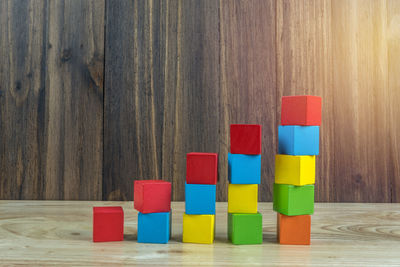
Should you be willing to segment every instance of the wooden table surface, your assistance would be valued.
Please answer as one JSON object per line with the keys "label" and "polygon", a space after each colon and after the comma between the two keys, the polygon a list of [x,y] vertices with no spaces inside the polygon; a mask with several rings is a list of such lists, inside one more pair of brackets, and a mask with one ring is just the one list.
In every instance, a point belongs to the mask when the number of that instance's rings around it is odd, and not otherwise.
{"label": "wooden table surface", "polygon": [[[173,212],[173,228],[172,239],[168,245],[136,243],[137,213],[133,208],[132,202],[23,201],[0,201],[0,265],[24,264],[29,265],[44,265],[49,264],[83,266],[96,265],[123,265],[127,264],[174,265],[271,265],[302,266],[306,265],[377,266],[387,265],[400,266],[400,204],[383,204],[315,203],[315,213],[312,217],[312,246],[297,246],[277,245],[276,240],[276,215],[272,210],[271,203],[259,203],[259,209],[263,215],[263,225],[264,241],[262,245],[252,245],[234,246],[227,241],[227,203],[217,203],[216,238],[214,245],[186,244],[181,243],[182,227],[182,215],[185,203],[177,202],[172,204]],[[124,242],[92,243],[92,206],[117,205],[123,206],[125,214],[125,238]]]}

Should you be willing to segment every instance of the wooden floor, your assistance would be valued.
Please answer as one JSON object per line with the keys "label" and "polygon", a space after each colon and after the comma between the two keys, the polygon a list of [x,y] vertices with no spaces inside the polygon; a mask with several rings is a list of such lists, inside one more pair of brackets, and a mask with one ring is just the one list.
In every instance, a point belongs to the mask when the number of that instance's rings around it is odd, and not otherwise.
{"label": "wooden floor", "polygon": [[[377,266],[400,266],[400,204],[338,204],[316,203],[315,214],[312,218],[312,246],[285,246],[276,244],[276,215],[272,210],[271,203],[260,203],[259,208],[263,215],[264,244],[260,245],[234,246],[226,240],[226,222],[227,203],[217,203],[216,240],[213,245],[181,244],[183,203],[173,203],[173,233],[172,240],[168,245],[148,244],[138,244],[136,240],[137,212],[133,210],[132,202],[93,202],[51,201],[0,201],[0,265],[24,264],[29,265],[44,265],[49,264],[83,266],[112,264],[113,266],[126,264],[179,265],[271,265],[302,266],[306,265]],[[125,241],[108,243],[92,243],[92,206],[121,205],[125,212]]]}

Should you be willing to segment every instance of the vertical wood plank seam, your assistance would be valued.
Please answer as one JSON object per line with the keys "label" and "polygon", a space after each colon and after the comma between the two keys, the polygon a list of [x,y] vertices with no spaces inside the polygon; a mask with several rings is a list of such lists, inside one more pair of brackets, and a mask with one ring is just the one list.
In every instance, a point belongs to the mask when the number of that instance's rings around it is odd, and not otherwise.
{"label": "vertical wood plank seam", "polygon": [[[336,168],[333,168],[333,175],[330,176],[333,177],[332,185],[330,180],[328,183],[328,188],[333,192],[329,192],[325,194],[328,195],[328,202],[334,200],[334,201],[338,201],[336,189]],[[334,72],[335,72],[334,63],[334,51],[333,44],[331,43],[331,53],[330,51],[332,58],[331,62],[332,78],[332,90],[335,90],[334,85],[334,81],[335,77]],[[331,42],[333,42],[332,40],[334,40],[332,25],[334,17],[333,15],[333,11],[332,0],[330,2],[330,28]],[[333,94],[332,95],[332,100],[333,114],[336,114],[335,109],[336,109],[335,104],[335,98]],[[334,162],[335,156],[335,149],[333,149],[329,152],[333,154],[332,158]],[[333,131],[332,131],[334,134],[335,129],[333,126]],[[335,162],[334,163],[333,161],[333,166],[335,166]],[[334,138],[333,145],[334,145],[335,140]]]}
{"label": "vertical wood plank seam", "polygon": [[[182,9],[181,5],[182,5],[181,1],[178,1],[178,12],[177,19],[178,17],[177,28],[177,62],[176,85],[176,100],[181,101],[181,84],[180,86],[181,78],[181,48],[181,27],[182,27],[181,23]],[[179,134],[179,117],[178,119],[179,113],[179,104],[181,103],[176,103],[175,108],[175,112],[174,116],[175,122],[175,128],[176,130],[174,136],[174,153],[173,160],[174,158],[173,169],[173,175],[177,174],[177,164],[176,159],[177,153],[179,157],[179,152],[175,151],[177,150],[176,145],[180,139],[178,138]],[[175,200],[180,196],[176,190],[173,190],[173,199]]]}
{"label": "vertical wood plank seam", "polygon": [[[275,77],[276,81],[275,82],[275,91],[276,95],[275,97],[276,105],[276,109],[278,109],[279,106],[278,101],[280,101],[279,97],[278,78],[279,71],[278,68],[278,58],[279,60],[278,54],[278,50],[277,52],[279,42],[278,29],[278,12],[279,0],[275,2],[275,49]],[[280,111],[276,110],[275,116],[275,125],[272,127],[276,128],[279,117]],[[279,141],[275,139],[276,143]],[[274,147],[276,153],[276,146],[275,148]]]}
{"label": "vertical wood plank seam", "polygon": [[[42,118],[39,116],[43,116],[43,122],[42,126],[45,126],[46,116],[48,107],[45,95],[47,90],[46,85],[47,68],[46,67],[47,59],[48,35],[48,24],[44,23],[42,31],[43,44],[42,45],[42,56],[40,64],[41,69],[40,78],[39,98],[42,98],[41,94],[43,94],[44,101],[44,105],[45,111],[42,111],[43,115],[38,113],[38,120]],[[47,142],[45,142],[48,131],[48,127],[43,127],[44,134],[40,135],[40,129],[41,128],[37,127],[37,138],[39,159],[38,170],[38,180],[41,182],[40,187],[40,191],[38,199],[44,199],[45,181],[45,172],[46,168],[43,168],[42,164],[43,160],[43,156],[42,152],[44,151],[45,154],[47,154]],[[47,0],[44,3],[44,22],[48,22],[48,13],[49,1]],[[42,144],[43,149],[40,149],[40,144]],[[42,135],[42,141],[39,140]]]}
{"label": "vertical wood plank seam", "polygon": [[[278,14],[279,0],[275,2],[275,35],[275,87],[275,122],[273,126],[275,128],[272,130],[276,131],[274,152],[276,155],[277,151],[277,146],[279,141],[278,138],[277,128],[277,124],[279,124],[279,114],[282,113],[278,109],[280,100],[279,97],[279,84],[278,86],[279,72],[278,66],[279,64],[278,47],[279,43],[278,28]],[[275,167],[273,164],[273,177],[275,177]]]}
{"label": "vertical wood plank seam", "polygon": [[[394,187],[396,183],[394,182],[395,176],[396,175],[394,175],[389,179],[390,193],[390,202],[393,203],[395,202],[395,196],[396,192]],[[394,156],[396,152],[394,148],[397,146],[393,145],[389,148],[390,154],[389,160],[390,158],[390,165],[392,169],[393,167],[393,173],[395,174],[396,171],[394,165],[395,167],[395,161]],[[386,88],[390,89],[390,67],[389,60],[387,60],[387,77],[386,82],[387,80],[387,84]],[[386,29],[388,28],[389,20],[388,22],[389,16],[389,11],[387,1],[385,6],[386,10]],[[392,137],[394,130],[393,126],[391,124],[390,129],[391,127],[390,134],[390,140],[394,140],[394,138]],[[389,59],[390,56],[389,49],[388,39],[386,40],[387,44],[387,58]],[[388,114],[389,118],[389,122],[391,117],[390,113],[390,110]],[[392,106],[391,109],[393,109]],[[387,39],[387,34],[386,37]]]}
{"label": "vertical wood plank seam", "polygon": [[[395,175],[393,175],[389,180],[389,184],[390,188],[389,193],[390,191],[390,202],[393,203],[394,201],[394,194],[396,193],[394,189],[394,183],[393,179],[395,179]],[[390,154],[389,159],[390,159],[389,163],[392,168],[393,168],[393,173],[395,173],[395,161],[393,158],[394,153],[393,152],[393,147],[397,147],[393,145],[391,145],[389,151]],[[391,89],[389,88],[390,84],[390,77],[389,73],[390,71],[390,67],[389,60],[388,60],[387,61],[387,71],[386,73],[387,77],[386,81],[387,83],[386,88]],[[386,12],[386,29],[388,28],[389,16],[389,11],[387,1],[385,6]],[[387,40],[386,38],[387,51],[386,51],[388,59],[390,58],[388,39]],[[392,136],[394,128],[390,126],[389,138],[391,138],[388,140],[393,140]],[[390,121],[391,116],[390,115],[391,112],[389,110],[388,116]],[[386,37],[387,38],[387,34]]]}
{"label": "vertical wood plank seam", "polygon": [[[164,94],[167,90],[168,70],[168,53],[169,45],[168,47],[169,29],[169,0],[164,1],[166,5],[165,12],[165,49],[164,76]],[[161,155],[161,174],[163,178],[165,176],[164,169],[164,160],[163,160],[165,144],[166,143],[165,138],[166,112],[165,108],[166,106],[167,98],[168,97],[164,96],[163,103],[164,112],[163,113],[163,123],[162,134]],[[160,24],[162,23],[160,19]],[[172,179],[172,177],[169,178]]]}
{"label": "vertical wood plank seam", "polygon": [[160,179],[159,175],[159,171],[157,159],[156,133],[155,130],[156,126],[155,125],[155,105],[154,100],[155,96],[154,91],[154,82],[153,77],[154,79],[153,54],[153,0],[150,0],[149,3],[149,51],[150,59],[149,57],[150,71],[150,75],[151,105],[151,126],[152,128],[150,132],[154,134],[152,134],[152,140],[151,138],[153,148],[153,152],[152,154],[154,162],[155,172],[156,179]]}
{"label": "vertical wood plank seam", "polygon": [[[59,141],[60,139],[60,146],[62,151],[61,156],[61,169],[59,173],[62,173],[61,178],[58,184],[58,188],[60,195],[57,197],[60,199],[65,199],[66,183],[65,185],[66,167],[66,159],[65,146],[66,148],[65,142],[66,136],[65,138],[66,132],[66,116],[65,112],[61,112],[60,118],[61,116],[60,122],[61,120],[60,127],[61,127]],[[66,16],[65,12],[66,6],[65,2],[63,2],[60,9],[61,16],[58,18],[60,27],[63,31],[62,37],[56,36],[62,39],[57,41],[61,44],[56,43],[61,47],[58,48],[63,49],[64,47],[64,43],[66,38],[65,25]],[[66,110],[66,105],[65,101],[66,97],[65,80],[61,79],[62,84],[60,85],[61,91],[62,106],[61,110],[64,111]],[[55,11],[57,8],[56,3],[55,5]],[[49,9],[49,17],[51,11]],[[66,68],[64,66],[59,68]],[[62,188],[62,190],[59,189]]]}
{"label": "vertical wood plank seam", "polygon": [[[220,99],[221,102],[218,104],[220,116],[219,122],[220,124],[219,129],[221,129],[221,111],[223,115],[222,118],[223,118],[222,125],[224,132],[219,134],[219,155],[226,153],[227,144],[229,137],[228,130],[229,126],[229,122],[228,105],[226,102],[227,98],[226,77],[226,71],[225,67],[226,59],[226,51],[225,46],[226,44],[224,35],[225,31],[223,21],[223,15],[222,0],[220,0],[218,8],[218,25],[219,47],[220,48],[219,55],[219,71]],[[221,193],[217,195],[219,201],[222,200],[226,201],[227,199],[226,195],[227,189],[226,185],[227,177],[219,177],[220,184],[218,191]],[[221,149],[225,150],[221,154]],[[226,164],[226,161],[223,163],[221,164]],[[223,160],[226,160],[225,156]],[[219,160],[219,166],[221,163]],[[220,109],[222,105],[222,110]],[[221,141],[221,137],[223,138]],[[221,147],[221,143],[223,144]],[[224,186],[224,188],[220,187]]]}
{"label": "vertical wood plank seam", "polygon": [[101,198],[97,200],[103,200],[104,202],[106,195],[106,189],[104,181],[105,177],[105,130],[106,126],[105,109],[105,101],[106,96],[105,92],[106,88],[105,89],[106,75],[106,53],[107,49],[106,48],[107,44],[106,40],[107,36],[107,1],[109,0],[104,0],[104,5],[103,36],[103,109],[102,107],[103,112],[102,117],[103,121],[102,138],[102,172],[101,183],[102,183],[101,187],[102,189],[100,197]]}
{"label": "vertical wood plank seam", "polygon": [[140,147],[140,126],[139,119],[140,121],[139,110],[139,86],[138,82],[139,78],[139,58],[138,60],[139,55],[138,50],[138,26],[139,22],[138,13],[138,1],[134,1],[134,6],[134,58],[133,56],[135,72],[134,70],[135,76],[134,81],[134,85],[135,110],[135,118],[137,123],[135,124],[136,134],[136,148],[138,152],[138,164],[139,176],[143,176],[142,162]]}

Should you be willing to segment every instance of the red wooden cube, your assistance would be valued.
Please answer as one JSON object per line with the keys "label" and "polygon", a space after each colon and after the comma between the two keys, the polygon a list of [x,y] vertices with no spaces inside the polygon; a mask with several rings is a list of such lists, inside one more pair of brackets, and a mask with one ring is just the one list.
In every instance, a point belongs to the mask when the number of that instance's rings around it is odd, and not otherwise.
{"label": "red wooden cube", "polygon": [[281,125],[291,125],[314,126],[320,126],[321,122],[321,109],[322,101],[321,97],[304,95],[306,96],[282,96],[281,119]]}
{"label": "red wooden cube", "polygon": [[171,208],[170,209],[171,197],[171,183],[166,181],[158,180],[135,180],[134,183],[134,208],[142,213],[148,213],[169,212]]}
{"label": "red wooden cube", "polygon": [[187,158],[186,181],[187,184],[216,184],[218,175],[218,153],[203,153],[193,152],[187,154]]}
{"label": "red wooden cube", "polygon": [[119,241],[123,241],[124,219],[124,215],[122,207],[93,207],[93,242],[100,242]]}
{"label": "red wooden cube", "polygon": [[262,137],[261,132],[261,125],[253,124],[230,124],[230,149],[232,154],[245,154],[256,155],[261,154],[261,141]]}

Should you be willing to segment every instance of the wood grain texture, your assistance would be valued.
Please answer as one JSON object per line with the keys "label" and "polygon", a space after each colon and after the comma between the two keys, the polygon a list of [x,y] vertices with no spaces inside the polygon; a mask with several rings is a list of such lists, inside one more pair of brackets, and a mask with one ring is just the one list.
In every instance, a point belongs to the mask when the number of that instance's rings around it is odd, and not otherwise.
{"label": "wood grain texture", "polygon": [[345,1],[332,1],[332,35],[333,43],[332,47],[333,63],[333,103],[340,103],[340,109],[336,107],[329,118],[333,123],[334,130],[332,135],[333,141],[333,158],[335,180],[332,179],[331,184],[334,189],[332,198],[343,201],[391,202],[390,180],[394,174],[389,165],[391,155],[390,151],[391,141],[388,137],[391,123],[388,118],[390,90],[388,86],[388,57],[386,31],[387,12],[386,1],[365,1],[361,2]]}
{"label": "wood grain texture", "polygon": [[0,197],[6,199],[100,199],[102,182],[103,76],[104,31],[102,26],[104,19],[104,3],[97,1],[2,1],[0,10],[2,43],[1,48],[1,112],[1,182]]}
{"label": "wood grain texture", "polygon": [[[140,118],[140,111],[138,95],[142,92],[142,96],[148,96],[140,105],[147,105],[150,98],[150,83],[144,88],[139,88],[139,79],[148,81],[148,71],[145,67],[143,58],[149,54],[144,51],[139,51],[138,45],[144,42],[143,37],[144,12],[138,8],[139,1],[121,1],[117,3],[106,2],[106,28],[105,63],[104,106],[104,146],[103,199],[121,199],[126,200],[127,194],[132,194],[132,177],[140,177],[144,166],[139,145],[143,144],[149,146],[154,144],[150,142],[148,137],[141,139],[139,125],[135,124],[136,119]],[[150,169],[155,172],[158,168],[150,154],[143,154],[148,165],[154,166]],[[143,117],[143,124],[147,129],[152,127],[150,119]],[[139,14],[143,17],[139,26],[138,18]],[[142,57],[140,61],[138,57],[139,53]],[[147,76],[143,77],[145,69]],[[143,4],[147,1],[141,1]]]}
{"label": "wood grain texture", "polygon": [[173,182],[173,199],[183,199],[183,192],[185,176],[186,153],[193,151],[204,152],[219,152],[218,132],[219,118],[219,59],[218,2],[214,1],[134,1],[132,2],[107,2],[105,100],[105,154],[103,199],[132,199],[133,179],[141,179],[162,178]]}
{"label": "wood grain texture", "polygon": [[384,202],[400,202],[400,125],[399,121],[400,85],[400,18],[400,0],[353,0],[291,1],[286,0],[248,1],[207,0],[203,1],[167,0],[126,1],[92,0],[75,1],[18,0],[0,2],[0,152],[0,199],[65,199],[132,200],[133,179],[159,178],[173,182],[173,200],[184,200],[184,190],[186,153],[193,151],[219,152],[219,179],[216,198],[221,201],[227,198],[227,155],[229,148],[229,123],[260,123],[263,127],[262,182],[259,194],[259,201],[270,201],[274,172],[274,155],[277,150],[277,130],[280,120],[280,99],[282,95],[311,94],[323,96],[323,117],[321,131],[321,153],[317,160],[316,197],[317,201]]}
{"label": "wood grain texture", "polygon": [[400,202],[400,125],[398,117],[400,113],[400,74],[400,62],[396,59],[400,59],[400,2],[393,0],[387,2],[387,23],[386,27],[387,31],[386,33],[388,54],[387,53],[388,61],[388,75],[387,96],[389,100],[386,104],[388,118],[387,119],[389,130],[388,129],[389,134],[384,137],[388,139],[389,161],[387,164],[389,170],[392,193],[392,202]]}
{"label": "wood grain texture", "polygon": [[47,199],[84,199],[93,198],[97,199],[101,197],[102,179],[103,98],[104,26],[104,2],[95,0],[89,1],[50,1],[48,22],[49,28],[47,64],[48,70],[46,87],[49,88],[47,98],[48,118],[46,174],[47,178],[45,190]]}
{"label": "wood grain texture", "polygon": [[332,78],[332,60],[331,1],[284,1],[277,1],[276,43],[277,55],[277,114],[276,125],[280,125],[281,96],[290,95],[317,95],[323,98],[323,109],[320,137],[320,154],[317,158],[315,197],[317,201],[341,201],[331,196],[336,189],[334,182],[338,179],[349,177],[337,177],[333,174],[335,169],[332,165],[332,153],[335,148],[331,139],[335,134],[332,123],[336,120],[333,115],[334,104],[332,100],[333,91]]}
{"label": "wood grain texture", "polygon": [[[221,91],[222,95],[221,102],[221,112],[224,116],[223,127],[224,132],[220,133],[220,140],[226,144],[220,154],[221,163],[226,169],[226,155],[229,150],[229,124],[236,123],[253,123],[262,125],[262,181],[259,187],[259,201],[267,201],[272,199],[272,185],[274,181],[274,162],[277,145],[277,128],[275,122],[278,115],[276,89],[276,53],[275,30],[275,15],[276,5],[275,1],[220,1],[221,19],[220,25],[221,39]],[[226,200],[226,188],[222,198]],[[222,179],[227,178],[227,173],[224,173]]]}
{"label": "wood grain texture", "polygon": [[45,122],[46,68],[46,35],[47,3],[43,1],[39,3],[15,1],[0,1],[0,8],[0,112],[0,198],[5,199],[44,199],[45,167],[45,141],[44,132],[46,128]]}
{"label": "wood grain texture", "polygon": [[[145,244],[137,243],[137,212],[132,207],[132,202],[87,202],[65,201],[0,201],[0,234],[2,241],[0,256],[3,265],[55,265],[65,266],[122,265],[199,265],[224,265],[299,266],[398,266],[399,261],[398,244],[400,240],[400,204],[386,204],[316,203],[315,213],[312,217],[311,238],[311,246],[301,246],[279,245],[276,241],[276,213],[272,211],[271,203],[259,203],[259,210],[263,215],[263,244],[247,246],[232,245],[227,239],[227,203],[216,203],[216,236],[214,245],[205,245],[182,243],[182,216],[184,209],[184,202],[172,202],[172,240],[167,244]],[[123,206],[125,216],[124,241],[120,242],[92,243],[92,206]]]}

